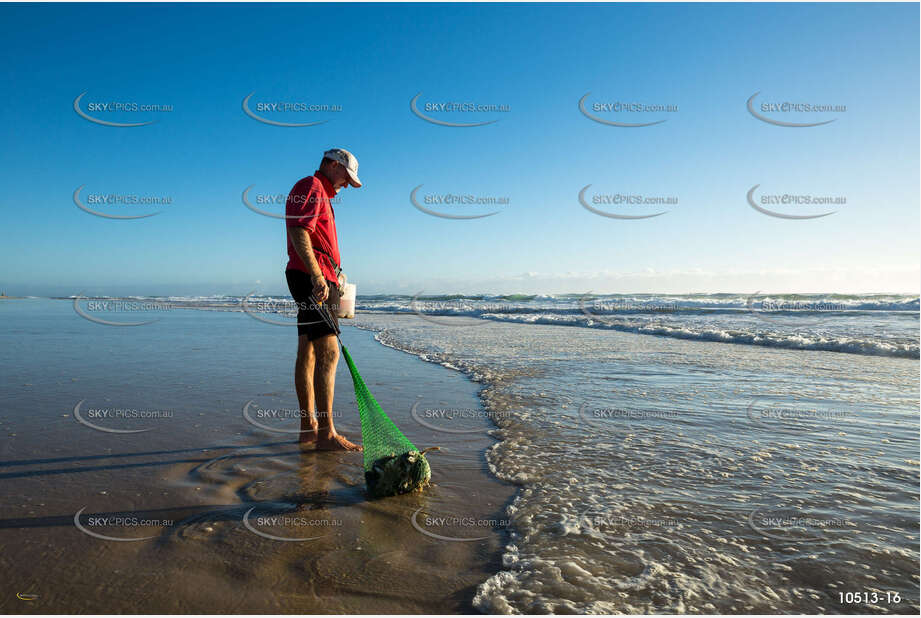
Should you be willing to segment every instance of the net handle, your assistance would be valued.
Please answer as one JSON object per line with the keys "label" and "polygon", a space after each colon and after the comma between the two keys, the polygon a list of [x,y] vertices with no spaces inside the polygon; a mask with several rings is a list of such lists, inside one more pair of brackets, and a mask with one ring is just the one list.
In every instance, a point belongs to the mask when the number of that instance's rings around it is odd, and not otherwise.
{"label": "net handle", "polygon": [[318,300],[315,295],[313,297],[318,306],[318,311],[327,326],[331,328],[337,339],[340,346],[345,347],[338,332],[339,330],[333,322],[328,303]]}
{"label": "net handle", "polygon": [[[357,393],[358,381],[361,381],[361,385],[375,403],[373,396],[361,380],[359,375],[356,381],[356,372],[350,356],[339,335],[338,330],[333,323],[328,304],[325,304],[321,301],[317,301],[319,308],[319,312],[325,323],[331,328],[344,352],[353,381],[356,387],[356,397]],[[396,433],[405,441],[412,450],[418,449],[400,430],[386,414],[377,406],[383,416]],[[365,470],[369,469],[371,450],[363,449],[364,466]],[[365,437],[364,430],[364,420],[362,420],[362,428],[363,446]],[[434,447],[422,452],[432,450],[439,450],[440,447]]]}

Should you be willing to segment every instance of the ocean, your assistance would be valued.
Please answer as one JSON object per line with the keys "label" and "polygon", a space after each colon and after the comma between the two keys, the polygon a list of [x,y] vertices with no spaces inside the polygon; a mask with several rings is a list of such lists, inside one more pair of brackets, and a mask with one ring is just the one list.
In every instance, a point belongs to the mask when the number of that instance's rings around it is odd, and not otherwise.
{"label": "ocean", "polygon": [[493,474],[520,486],[506,514],[511,522],[501,570],[479,586],[474,603],[483,612],[628,613],[916,613],[918,609],[918,448],[919,428],[918,297],[889,295],[758,295],[688,295],[372,297],[360,299],[358,325],[375,330],[379,342],[460,370],[482,384],[481,398],[497,425],[487,457]]}
{"label": "ocean", "polygon": [[[356,318],[342,323],[371,333],[380,344],[457,371],[475,384],[488,426],[470,425],[475,409],[445,399],[442,387],[426,386],[396,366],[377,365],[372,389],[404,412],[398,423],[426,433],[426,444],[458,444],[458,436],[488,434],[488,442],[442,460],[458,469],[440,515],[461,522],[492,513],[487,531],[499,557],[469,592],[471,607],[491,613],[916,613],[919,609],[919,300],[910,295],[713,295],[364,296],[358,299]],[[208,408],[196,394],[213,382],[235,393],[220,402],[229,411],[252,393],[285,393],[284,375],[267,382],[248,369],[276,367],[279,329],[263,323],[290,321],[290,299],[283,297],[165,297],[120,299],[61,299],[50,315],[6,308],[8,355],[4,364],[12,383],[36,382],[35,401],[52,400],[54,388],[65,388],[70,400],[117,386],[124,395],[137,380],[181,410],[194,418]],[[66,372],[35,378],[42,366],[66,366],[69,373],[103,361],[74,349],[55,360],[53,338],[37,349],[24,334],[74,338],[101,354],[117,349],[120,376],[88,376],[72,386]],[[463,476],[479,468],[481,457],[487,473],[515,489],[496,514],[465,495]],[[135,322],[160,321],[159,325],[115,329],[91,322]],[[178,340],[173,348],[163,348],[160,327]],[[150,359],[165,356],[168,362],[154,371]]]}

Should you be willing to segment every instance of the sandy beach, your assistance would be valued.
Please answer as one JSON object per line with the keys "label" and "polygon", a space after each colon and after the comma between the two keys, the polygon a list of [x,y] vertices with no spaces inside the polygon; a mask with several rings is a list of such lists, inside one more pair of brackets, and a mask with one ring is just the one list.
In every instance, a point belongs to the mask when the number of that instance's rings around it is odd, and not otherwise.
{"label": "sandy beach", "polygon": [[[282,417],[297,406],[289,380],[295,340],[288,329],[263,325],[239,312],[180,311],[162,324],[133,329],[112,329],[77,318],[66,301],[28,300],[7,311],[2,364],[11,370],[5,394],[0,470],[5,508],[0,528],[0,570],[5,573],[0,608],[7,613],[335,613],[470,613],[476,587],[496,571],[507,531],[501,520],[515,487],[489,475],[483,452],[495,442],[477,396],[478,386],[458,373],[378,344],[369,331],[346,327],[343,336],[373,393],[408,437],[421,447],[442,446],[430,455],[434,486],[424,494],[369,501],[365,496],[360,454],[300,452],[289,432],[297,421]],[[360,437],[351,381],[342,363],[338,374],[335,412],[340,432]],[[462,433],[441,432],[423,424],[436,408],[469,411],[452,426]],[[75,420],[74,409],[80,401],[79,417],[106,429],[149,431],[123,435],[96,430]],[[49,322],[65,324],[69,342],[61,347],[57,335],[42,328]],[[99,416],[103,409],[151,412],[134,418]],[[37,370],[52,354],[58,359],[52,372]],[[227,339],[215,335],[231,327],[241,336]],[[26,331],[34,335],[26,341],[16,335]]]}

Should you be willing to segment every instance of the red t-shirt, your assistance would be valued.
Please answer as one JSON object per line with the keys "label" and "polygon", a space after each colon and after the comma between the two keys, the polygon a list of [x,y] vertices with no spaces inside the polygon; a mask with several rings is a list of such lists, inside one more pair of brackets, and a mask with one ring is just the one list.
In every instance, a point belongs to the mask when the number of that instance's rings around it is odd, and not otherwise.
{"label": "red t-shirt", "polygon": [[[333,208],[329,200],[337,195],[330,181],[318,170],[314,175],[303,178],[296,183],[287,197],[286,206],[287,227],[302,227],[307,229],[312,247],[319,250],[314,252],[322,273],[327,280],[334,283],[338,281],[335,268],[326,254],[330,254],[337,264],[341,264]],[[290,231],[287,231],[287,249],[289,260],[286,268],[309,273],[308,269],[296,252],[291,240]]]}

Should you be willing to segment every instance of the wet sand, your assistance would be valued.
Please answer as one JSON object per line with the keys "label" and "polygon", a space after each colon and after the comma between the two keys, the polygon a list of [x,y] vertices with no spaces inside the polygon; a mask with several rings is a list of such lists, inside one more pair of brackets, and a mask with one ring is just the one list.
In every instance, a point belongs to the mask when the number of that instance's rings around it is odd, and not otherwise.
{"label": "wet sand", "polygon": [[[27,371],[11,377],[22,391],[1,420],[5,438],[0,459],[4,511],[0,526],[1,611],[13,613],[471,613],[476,587],[499,569],[498,560],[507,535],[501,519],[515,488],[490,476],[483,452],[496,441],[487,434],[491,422],[482,415],[476,385],[458,373],[377,344],[369,332],[345,327],[343,337],[373,394],[417,447],[441,446],[443,450],[429,455],[435,485],[424,493],[369,501],[365,495],[361,454],[301,451],[294,442],[295,419],[260,418],[258,411],[295,409],[296,400],[286,379],[293,365],[293,337],[283,337],[238,314],[189,311],[183,321],[225,320],[283,343],[270,362],[282,371],[251,397],[207,388],[208,373],[222,373],[220,365],[197,371],[191,359],[172,358],[173,368],[146,363],[142,371],[167,385],[175,400],[157,402],[175,411],[171,418],[92,421],[100,427],[151,430],[130,435],[101,432],[75,421],[72,409],[79,393],[87,394],[80,418],[106,401],[116,404],[121,400],[94,388],[91,374],[33,376]],[[350,379],[343,361],[338,372],[335,413],[339,431],[357,439],[361,433]],[[466,411],[447,425],[431,418],[433,409]],[[243,417],[242,408],[251,401],[248,415],[278,432],[258,428]],[[193,376],[184,384],[169,383],[173,371]],[[131,341],[105,341],[102,346],[132,346]],[[72,362],[95,350],[73,350]],[[117,338],[117,329],[101,328],[100,334]],[[68,388],[68,377],[83,389]]]}

